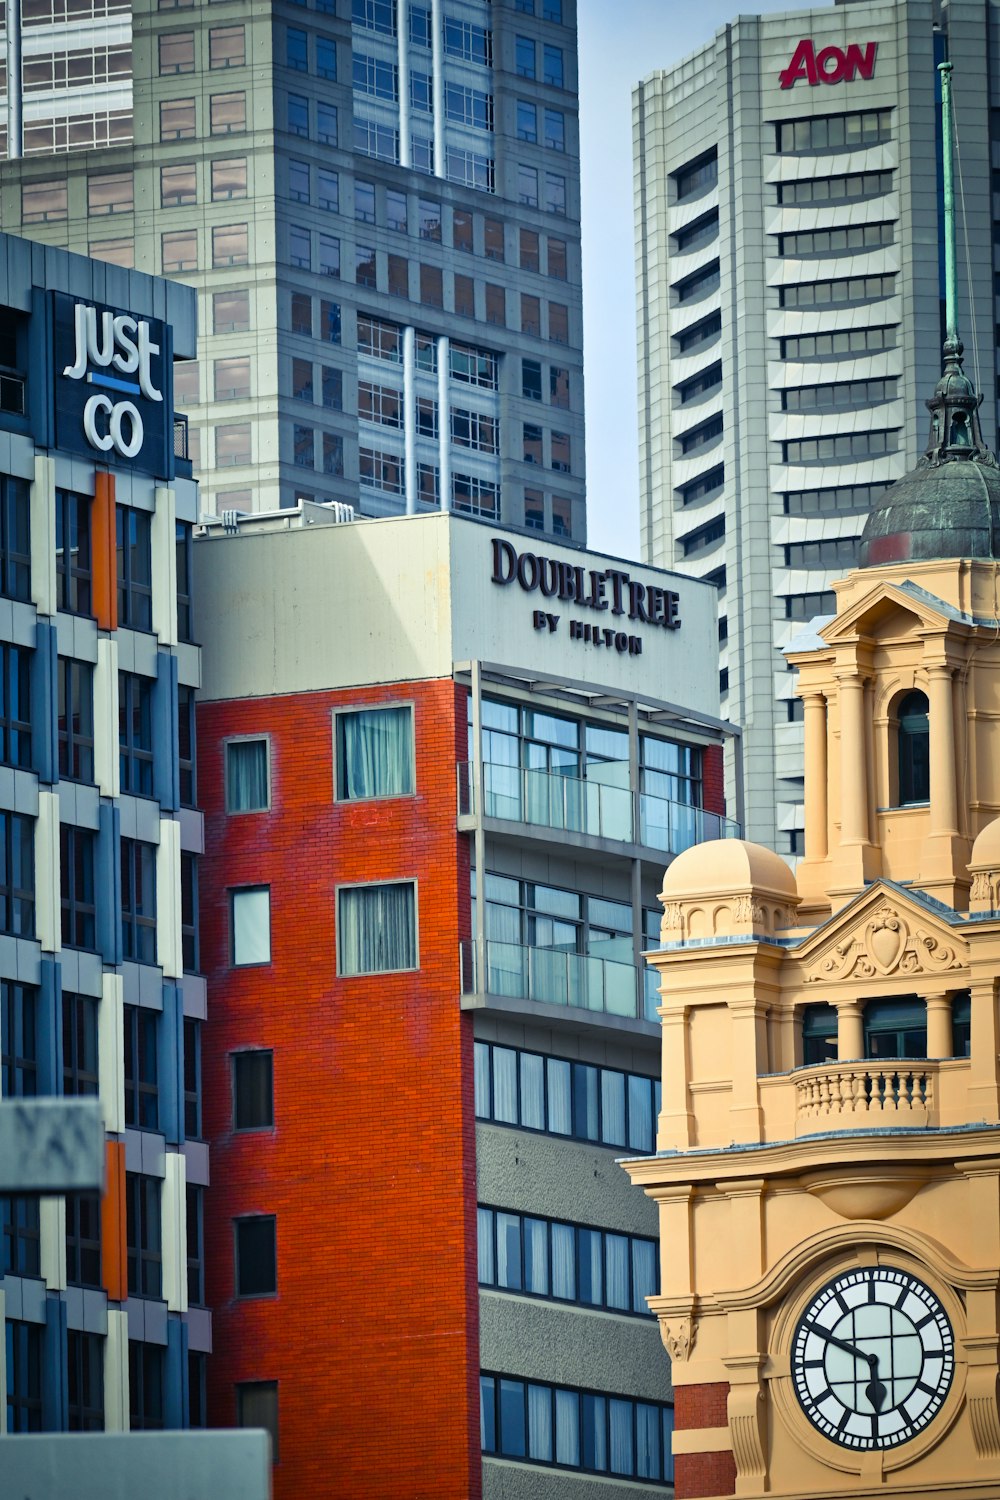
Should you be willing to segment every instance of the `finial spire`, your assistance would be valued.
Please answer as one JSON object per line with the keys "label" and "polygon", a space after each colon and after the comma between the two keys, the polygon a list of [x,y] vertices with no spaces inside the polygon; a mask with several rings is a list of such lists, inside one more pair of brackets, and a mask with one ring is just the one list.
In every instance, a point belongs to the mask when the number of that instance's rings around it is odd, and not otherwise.
{"label": "finial spire", "polygon": [[953,160],[953,133],[951,95],[952,63],[947,61],[939,64],[938,70],[941,76],[942,111],[943,195],[944,227],[944,263],[946,330],[946,353],[948,343],[958,342],[957,321],[955,214]]}

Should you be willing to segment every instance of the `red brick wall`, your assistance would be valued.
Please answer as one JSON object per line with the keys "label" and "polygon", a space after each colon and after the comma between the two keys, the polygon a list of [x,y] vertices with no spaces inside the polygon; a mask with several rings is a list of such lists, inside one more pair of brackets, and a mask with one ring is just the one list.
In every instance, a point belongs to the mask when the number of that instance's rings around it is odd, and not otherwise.
{"label": "red brick wall", "polygon": [[[465,693],[448,680],[337,693],[316,693],[198,706],[198,788],[206,819],[206,854],[200,869],[201,961],[210,986],[203,1063],[206,1133],[212,1144],[212,1184],[206,1203],[207,1299],[214,1312],[214,1353],[209,1363],[209,1422],[234,1424],[237,1382],[278,1380],[280,1452],[274,1499],[480,1496],[482,1491],[478,1420],[478,1304],[476,1283],[474,1117],[471,1019],[459,1010],[459,941],[469,935],[468,845],[456,832],[456,761],[467,758]],[[416,796],[379,802],[335,804],[332,792],[332,707],[401,699],[415,705]],[[339,883],[411,877],[418,881],[420,972],[346,979],[336,978],[335,889]],[[270,735],[272,810],[263,814],[225,816],[222,741],[228,735]],[[234,1301],[233,1217],[253,1212],[277,1215],[278,1294],[271,1299]],[[233,1135],[229,1052],[242,1047],[274,1048],[275,1130]],[[271,884],[272,962],[261,968],[233,970],[229,963],[228,887],[251,883]]]}
{"label": "red brick wall", "polygon": [[[736,1482],[735,1461],[730,1451],[680,1455],[675,1456],[675,1500],[695,1500],[699,1497],[735,1494]],[[674,1391],[675,1413],[675,1427],[678,1432],[726,1426],[728,1422],[727,1405],[729,1386],[725,1381],[697,1385],[677,1386]]]}
{"label": "red brick wall", "polygon": [[716,744],[705,746],[703,753],[703,805],[706,810],[724,815],[726,810],[724,790],[723,747]]}

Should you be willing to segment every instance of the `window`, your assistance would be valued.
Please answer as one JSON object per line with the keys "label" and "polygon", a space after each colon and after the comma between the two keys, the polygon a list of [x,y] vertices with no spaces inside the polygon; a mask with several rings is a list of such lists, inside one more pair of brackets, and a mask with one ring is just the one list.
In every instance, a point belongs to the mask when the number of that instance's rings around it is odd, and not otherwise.
{"label": "window", "polygon": [[149,513],[119,505],[116,509],[117,583],[118,622],[120,626],[147,631],[152,629],[152,609],[151,517]]}
{"label": "window", "polygon": [[271,1439],[271,1457],[273,1463],[277,1463],[279,1456],[278,1435],[279,1431],[278,1408],[278,1383],[270,1381],[238,1383],[236,1387],[237,1405],[237,1427],[263,1428],[269,1432]]}
{"label": "window", "polygon": [[678,304],[706,297],[720,285],[719,261],[715,260],[674,285]]}
{"label": "window", "polygon": [[418,967],[415,883],[404,882],[340,888],[337,899],[337,936],[338,974],[345,976],[412,970]]}
{"label": "window", "polygon": [[545,208],[548,212],[564,216],[567,212],[567,201],[566,180],[564,176],[546,172],[545,177]]}
{"label": "window", "polygon": [[441,268],[420,264],[419,269],[419,280],[420,300],[422,304],[440,308],[443,307],[443,277]]}
{"label": "window", "polygon": [[0,984],[0,1001],[2,1029],[2,1091],[5,1098],[34,1097],[38,1091],[38,1065],[37,1020],[38,993],[35,988],[4,979]]}
{"label": "window", "polygon": [[337,81],[337,54],[336,43],[332,38],[317,36],[315,40],[315,55],[316,65],[315,69],[317,76],[332,81]]}
{"label": "window", "polygon": [[534,1382],[484,1372],[480,1377],[481,1444],[483,1452],[589,1471],[650,1480],[661,1483],[674,1481],[672,1452],[673,1406]]}
{"label": "window", "polygon": [[825,1003],[806,1005],[802,1014],[803,1066],[814,1066],[838,1060],[838,1022],[836,1006]]}
{"label": "window", "polygon": [[388,290],[390,295],[405,297],[409,297],[409,265],[405,256],[388,253]]}
{"label": "window", "polygon": [[553,430],[550,436],[551,458],[551,468],[556,471],[565,472],[571,472],[570,436]]}
{"label": "window", "polygon": [[899,433],[891,431],[844,433],[822,437],[787,441],[782,444],[782,462],[796,464],[823,462],[832,459],[865,457],[896,452]]}
{"label": "window", "polygon": [[471,254],[474,250],[473,223],[473,217],[471,212],[455,208],[453,211],[452,222],[453,247]]}
{"label": "window", "polygon": [[34,905],[34,819],[23,815],[0,810],[0,858],[0,931],[14,936],[35,937]]}
{"label": "window", "polygon": [[335,213],[339,212],[339,174],[326,168],[320,167],[317,171],[317,203],[320,208]]}
{"label": "window", "polygon": [[123,958],[148,965],[156,963],[156,932],[155,845],[129,838],[122,838],[120,842]]}
{"label": "window", "polygon": [[846,278],[783,286],[780,290],[779,306],[791,308],[795,307],[832,306],[869,301],[895,295],[895,274],[890,274]]}
{"label": "window", "polygon": [[362,487],[382,490],[390,494],[402,495],[403,491],[402,470],[402,459],[398,455],[366,447],[359,447],[359,482]]}
{"label": "window", "polygon": [[230,891],[232,962],[234,966],[249,966],[271,963],[270,916],[270,886],[257,886]]}
{"label": "window", "polygon": [[177,609],[178,637],[180,641],[189,642],[193,641],[192,626],[192,524],[175,520],[176,605]]}
{"label": "window", "polygon": [[562,89],[564,85],[564,62],[562,49],[546,44],[543,48],[543,81],[547,84]]}
{"label": "window", "polygon": [[193,808],[196,804],[195,783],[195,689],[181,683],[178,687],[178,749],[180,806]]}
{"label": "window", "polygon": [[127,1281],[129,1296],[160,1298],[162,1292],[162,1247],[160,1185],[160,1179],[136,1173],[126,1172],[126,1227]]}
{"label": "window", "polygon": [[721,313],[715,313],[691,325],[675,336],[679,354],[693,352],[702,346],[715,340],[721,332]]}
{"label": "window", "polygon": [[538,297],[521,292],[521,332],[538,337],[541,333],[541,303]]}
{"label": "window", "polygon": [[325,408],[335,410],[342,410],[343,404],[343,381],[342,370],[320,365],[321,403]]}
{"label": "window", "polygon": [[191,164],[164,166],[160,168],[160,194],[162,207],[170,207],[196,203],[197,198],[196,166]]}
{"label": "window", "polygon": [[240,400],[250,398],[250,359],[248,355],[247,356],[215,360],[214,373],[215,397],[216,401]]}
{"label": "window", "polygon": [[413,795],[414,788],[413,710],[408,705],[339,712],[335,715],[336,793],[338,801]]}
{"label": "window", "polygon": [[238,466],[251,463],[251,423],[247,423],[222,424],[216,425],[216,467]]}
{"label": "window", "polygon": [[338,477],[343,477],[344,472],[343,449],[343,438],[338,434],[322,432],[322,472]]}
{"label": "window", "polygon": [[374,224],[376,220],[376,203],[374,183],[356,178],[354,186],[355,219],[359,222]]}
{"label": "window", "polygon": [[184,1135],[186,1139],[200,1139],[202,1134],[201,1105],[201,1021],[191,1017],[185,1017],[183,1028]]}
{"label": "window", "polygon": [[459,83],[445,82],[445,115],[447,119],[465,127],[489,131],[493,129],[493,98],[492,94]]}
{"label": "window", "polygon": [[455,313],[460,316],[475,318],[475,294],[473,278],[456,272],[454,276],[454,293]]}
{"label": "window", "polygon": [[30,601],[30,558],[29,491],[25,481],[8,476],[0,476],[0,595],[20,601]]}
{"label": "window", "polygon": [[235,67],[245,65],[245,39],[243,25],[215,28],[209,31],[209,65],[211,69]]}
{"label": "window", "polygon": [[929,706],[927,697],[921,692],[915,691],[904,695],[896,711],[897,724],[898,788],[899,805],[903,806],[928,802],[930,797],[929,724]]}
{"label": "window", "polygon": [[505,327],[506,313],[505,292],[502,286],[486,282],[485,291],[485,307],[487,323]]}
{"label": "window", "polygon": [[453,508],[460,512],[479,516],[498,521],[500,512],[500,490],[497,484],[486,479],[455,472],[452,477],[452,494]]}
{"label": "window", "polygon": [[[527,399],[542,401],[542,368],[540,362],[526,359],[522,359],[522,396]],[[527,460],[530,461],[541,461],[539,456],[538,460]],[[534,429],[540,433],[540,429]]]}
{"label": "window", "polygon": [[307,293],[291,293],[290,314],[291,331],[307,336],[312,337],[312,299]]}
{"label": "window", "polygon": [[[341,340],[341,304],[323,299],[320,304],[320,330],[319,337],[325,341],[339,344]],[[360,316],[358,322],[359,328],[361,321]]]}
{"label": "window", "polygon": [[891,109],[815,117],[803,120],[783,122],[777,125],[777,152],[814,151],[856,147],[877,144],[891,138]]}
{"label": "window", "polygon": [[0,648],[0,761],[7,765],[29,769],[31,763],[30,680],[31,653],[26,648],[3,644]]}
{"label": "window", "polygon": [[227,226],[215,226],[212,230],[212,247],[213,267],[218,268],[247,265],[249,260],[248,247],[248,227],[245,223]]}
{"label": "window", "polygon": [[[63,1094],[68,1097],[97,1095],[98,1090],[98,1032],[97,1027],[98,1003],[97,999],[63,990],[62,998],[63,1074]],[[6,1075],[3,1092],[7,1093]]]}
{"label": "window", "polygon": [[517,183],[518,201],[525,206],[538,207],[538,169],[519,162],[517,170],[518,176]]}
{"label": "window", "polygon": [[153,795],[153,733],[152,716],[153,680],[135,674],[119,672],[119,757],[121,790],[125,793],[149,797]]}
{"label": "window", "polygon": [[292,266],[307,270],[311,269],[311,235],[309,229],[299,226],[289,226],[289,259]]}
{"label": "window", "polygon": [[440,243],[442,238],[441,205],[435,202],[421,198],[418,203],[419,238],[425,239]]}
{"label": "window", "polygon": [[357,321],[357,344],[359,353],[390,361],[402,365],[402,331],[397,325],[359,314]]}
{"label": "window", "polygon": [[66,219],[68,215],[68,198],[66,182],[47,181],[38,183],[23,183],[21,190],[21,212],[22,224],[49,222]]}
{"label": "window", "polygon": [[549,401],[553,407],[568,409],[570,405],[569,371],[563,367],[550,366],[549,375]]}
{"label": "window", "polygon": [[869,1000],[865,1005],[863,1014],[865,1057],[869,1059],[926,1058],[927,1051],[926,1005],[917,995],[895,999]]}
{"label": "window", "polygon": [[[88,215],[94,215],[132,212],[134,205],[134,181],[132,172],[90,176],[87,180],[88,200]],[[193,101],[187,101],[192,107],[192,129],[188,133],[193,134]]]}
{"label": "window", "polygon": [[530,37],[515,36],[515,70],[518,75],[530,79],[534,79],[536,75],[536,66],[535,43]]}
{"label": "window", "polygon": [[658,1079],[482,1042],[475,1042],[475,1114],[482,1119],[647,1154],[654,1149],[656,1119],[660,1108],[660,1083]]}
{"label": "window", "polygon": [[336,106],[318,102],[316,108],[317,130],[317,139],[320,143],[337,146],[338,142],[338,112]]}
{"label": "window", "polygon": [[95,835],[88,830],[63,823],[60,828],[61,930],[63,946],[92,950],[96,949],[95,865]]}
{"label": "window", "polygon": [[891,170],[822,178],[806,178],[778,184],[777,202],[782,205],[812,205],[822,203],[846,203],[854,200],[884,195],[892,191],[893,175]]}
{"label": "window", "polygon": [[183,972],[188,973],[197,973],[199,969],[198,952],[197,890],[198,886],[198,860],[193,853],[182,851],[181,858],[181,919]]}
{"label": "window", "polygon": [[189,1351],[187,1363],[188,1369],[188,1427],[194,1429],[207,1427],[207,1356],[204,1352]]}
{"label": "window", "polygon": [[499,452],[498,431],[498,418],[480,413],[460,408],[452,408],[450,416],[451,440],[454,445],[492,454]]}
{"label": "window", "polygon": [[311,361],[298,358],[292,358],[292,394],[293,398],[309,402],[313,402],[313,366]]}
{"label": "window", "polygon": [[116,239],[91,240],[88,246],[90,257],[128,269],[134,268],[134,240],[130,237],[121,237]]}
{"label": "window", "polygon": [[714,443],[723,433],[723,416],[720,414],[680,435],[678,440],[682,454],[687,454]]}
{"label": "window", "polygon": [[211,162],[211,191],[212,201],[247,198],[247,158],[235,159],[216,159]]}
{"label": "window", "polygon": [[570,1223],[522,1215],[480,1206],[478,1210],[478,1276],[479,1284],[621,1312],[650,1316],[645,1298],[657,1293],[657,1243],[654,1239],[626,1235]]}
{"label": "window", "polygon": [[205,1301],[204,1290],[204,1191],[203,1187],[188,1183],[186,1187],[187,1229],[187,1284],[189,1305],[203,1306]]}
{"label": "window", "polygon": [[516,100],[516,135],[518,139],[531,143],[537,143],[537,110],[535,105],[527,101]]}
{"label": "window", "polygon": [[705,368],[692,378],[675,387],[675,391],[679,396],[682,405],[719,387],[722,382],[722,368],[721,361]]}
{"label": "window", "polygon": [[7,1318],[6,1326],[7,1434],[43,1431],[42,1393],[43,1345],[43,1326]]}
{"label": "window", "polygon": [[377,285],[377,273],[376,252],[374,247],[357,245],[355,249],[355,280],[357,285],[364,286],[374,289]]}
{"label": "window", "polygon": [[546,108],[544,112],[544,144],[546,148],[565,153],[566,147],[565,118],[563,112]]}
{"label": "window", "polygon": [[297,466],[311,469],[315,467],[315,436],[314,429],[310,426],[298,424],[294,424],[292,429],[293,441],[293,463]]}
{"label": "window", "polygon": [[492,32],[468,22],[446,17],[444,23],[444,49],[446,54],[457,57],[463,60],[488,67],[492,66]]}
{"label": "window", "polygon": [[195,134],[195,101],[191,99],[163,99],[160,109],[160,141],[182,141]]}
{"label": "window", "polygon": [[820,230],[814,230],[778,236],[778,255],[790,257],[824,256],[887,246],[894,242],[894,225],[890,223],[875,223]]}
{"label": "window", "polygon": [[28,1196],[0,1196],[0,1215],[2,1219],[3,1254],[2,1269],[4,1274],[20,1276],[40,1276],[40,1219],[38,1197]]}
{"label": "window", "polygon": [[228,813],[267,811],[270,801],[269,743],[266,738],[227,741],[225,746],[226,766],[226,807]]}
{"label": "window", "polygon": [[273,1052],[261,1050],[235,1053],[231,1055],[233,1096],[233,1126],[236,1131],[248,1131],[272,1128],[274,1121],[273,1096]]}
{"label": "window", "polygon": [[890,326],[838,330],[816,334],[781,339],[781,358],[785,360],[802,360],[834,358],[847,354],[880,352],[896,347],[896,328]]}
{"label": "window", "polygon": [[157,1012],[132,1005],[124,1005],[123,1010],[124,1045],[125,1125],[141,1129],[156,1130],[159,1122],[159,1097],[157,1043]]}
{"label": "window", "polygon": [[129,1426],[131,1430],[161,1430],[165,1424],[164,1394],[166,1350],[161,1346],[129,1339]]}
{"label": "window", "polygon": [[286,27],[286,48],[285,65],[291,69],[301,71],[308,71],[308,64],[307,33],[299,28]]}
{"label": "window", "polygon": [[568,280],[567,257],[567,246],[564,240],[554,238],[550,236],[547,242],[547,273],[550,278],[564,280]]}
{"label": "window", "polygon": [[675,185],[677,202],[682,202],[692,197],[702,194],[715,186],[718,180],[718,170],[717,151],[713,148],[710,152],[698,158],[672,174]]}
{"label": "window", "polygon": [[194,32],[161,33],[158,39],[159,72],[160,76],[193,72],[195,67]]}
{"label": "window", "polygon": [[893,400],[897,393],[897,383],[895,377],[839,382],[786,389],[782,393],[782,409],[786,411],[808,411],[855,407]]}
{"label": "window", "polygon": [[189,230],[166,233],[161,236],[161,256],[162,270],[164,274],[177,273],[197,268],[197,231]]}
{"label": "window", "polygon": [[101,1335],[70,1329],[67,1335],[67,1353],[68,1401],[67,1426],[69,1431],[104,1431],[104,1339]]}
{"label": "window", "polygon": [[236,1271],[236,1296],[242,1298],[273,1295],[276,1291],[276,1221],[274,1215],[253,1216],[234,1220]]}
{"label": "window", "polygon": [[246,128],[246,96],[244,92],[233,92],[210,96],[210,130],[212,135],[223,135],[233,133],[242,133]]}
{"label": "window", "polygon": [[859,538],[845,536],[823,540],[786,544],[784,550],[786,566],[798,568],[840,567],[841,571],[853,567],[856,561]]}

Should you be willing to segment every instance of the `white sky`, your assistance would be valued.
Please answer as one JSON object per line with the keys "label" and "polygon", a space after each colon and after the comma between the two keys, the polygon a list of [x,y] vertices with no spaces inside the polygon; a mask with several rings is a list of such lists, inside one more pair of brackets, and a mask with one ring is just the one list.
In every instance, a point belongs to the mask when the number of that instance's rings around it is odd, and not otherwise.
{"label": "white sky", "polygon": [[[592,547],[626,557],[638,557],[638,495],[631,93],[634,83],[658,68],[669,66],[710,39],[721,25],[741,12],[740,0],[702,0],[694,7],[681,0],[578,0],[582,189],[583,291],[587,445],[588,542]],[[751,0],[747,13],[791,10],[790,0]]]}

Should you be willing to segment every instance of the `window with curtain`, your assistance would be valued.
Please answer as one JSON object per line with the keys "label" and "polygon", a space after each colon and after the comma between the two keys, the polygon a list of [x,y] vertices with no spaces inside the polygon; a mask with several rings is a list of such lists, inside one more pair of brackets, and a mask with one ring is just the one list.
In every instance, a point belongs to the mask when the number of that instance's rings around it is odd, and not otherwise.
{"label": "window with curtain", "polygon": [[338,974],[348,976],[414,969],[418,968],[415,883],[405,882],[342,888],[337,894],[337,934]]}
{"label": "window with curtain", "polygon": [[269,769],[269,745],[266,737],[226,742],[226,806],[229,813],[255,812],[268,809],[270,800]]}
{"label": "window with curtain", "polygon": [[657,1292],[656,1240],[481,1206],[477,1207],[478,1277],[480,1285],[602,1308],[618,1312],[650,1316],[646,1299]]}
{"label": "window with curtain", "polygon": [[231,892],[231,914],[232,960],[234,966],[246,966],[269,963],[271,958],[270,931],[270,888],[266,886],[242,888]]}
{"label": "window with curtain", "polygon": [[413,743],[413,714],[411,705],[402,705],[336,713],[336,734],[337,800],[351,800],[412,795],[414,790]]}

